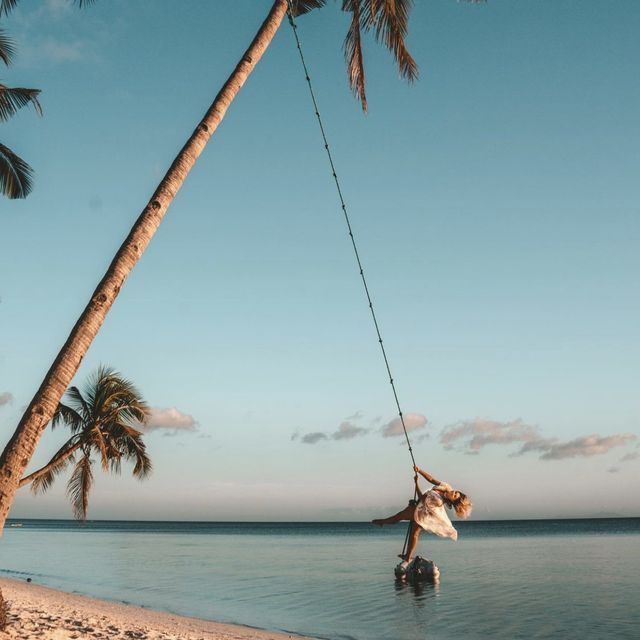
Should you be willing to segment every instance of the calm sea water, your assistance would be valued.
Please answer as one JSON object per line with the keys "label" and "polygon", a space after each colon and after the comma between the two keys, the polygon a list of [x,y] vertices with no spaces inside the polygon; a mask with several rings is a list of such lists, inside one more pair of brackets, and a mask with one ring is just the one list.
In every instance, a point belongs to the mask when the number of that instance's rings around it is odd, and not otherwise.
{"label": "calm sea water", "polygon": [[532,639],[636,639],[640,637],[640,518],[622,519],[475,522],[458,523],[460,536],[457,543],[424,535],[418,552],[435,560],[442,571],[440,586],[414,587],[395,583],[392,571],[405,538],[402,524],[380,530],[365,523],[215,523],[93,522],[83,527],[68,521],[22,521],[22,528],[7,528],[0,544],[0,574],[16,578],[32,578],[35,582],[66,590],[182,614],[329,639],[385,640]]}

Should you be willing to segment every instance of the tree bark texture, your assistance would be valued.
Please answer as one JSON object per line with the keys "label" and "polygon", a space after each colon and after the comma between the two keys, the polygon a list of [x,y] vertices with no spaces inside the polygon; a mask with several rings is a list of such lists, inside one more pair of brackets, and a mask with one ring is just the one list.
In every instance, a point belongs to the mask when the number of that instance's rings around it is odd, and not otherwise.
{"label": "tree bark texture", "polygon": [[269,45],[286,14],[288,0],[275,0],[271,10],[248,48],[185,145],[179,153],[120,248],[32,400],[0,458],[0,535],[24,471],[28,464],[44,430],[51,419],[58,404],[126,279],[144,251],[160,224],[168,208],[206,144],[222,120],[228,108]]}

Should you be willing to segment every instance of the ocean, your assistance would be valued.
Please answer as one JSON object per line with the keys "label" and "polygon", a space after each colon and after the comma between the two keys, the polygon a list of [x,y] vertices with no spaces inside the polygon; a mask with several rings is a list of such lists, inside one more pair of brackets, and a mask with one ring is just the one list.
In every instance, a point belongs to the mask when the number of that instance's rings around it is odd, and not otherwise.
{"label": "ocean", "polygon": [[379,529],[367,523],[215,523],[94,521],[82,526],[72,521],[36,520],[9,521],[0,545],[0,574],[68,591],[208,619],[294,633],[330,640],[399,640],[634,639],[640,638],[640,518],[604,519],[458,522],[459,539],[456,543],[423,534],[417,553],[435,560],[441,571],[440,584],[415,586],[395,582],[393,570],[404,541],[405,524]]}

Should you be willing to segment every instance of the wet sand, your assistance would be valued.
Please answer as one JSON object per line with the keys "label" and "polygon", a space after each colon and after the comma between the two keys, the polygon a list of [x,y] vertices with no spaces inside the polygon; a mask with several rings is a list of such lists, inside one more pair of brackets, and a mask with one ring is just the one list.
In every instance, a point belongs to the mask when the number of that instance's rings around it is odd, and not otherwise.
{"label": "wet sand", "polygon": [[0,635],[0,640],[215,640],[305,640],[299,636],[273,632],[185,617],[68,593],[22,581],[0,578],[0,588],[9,607],[7,628]]}

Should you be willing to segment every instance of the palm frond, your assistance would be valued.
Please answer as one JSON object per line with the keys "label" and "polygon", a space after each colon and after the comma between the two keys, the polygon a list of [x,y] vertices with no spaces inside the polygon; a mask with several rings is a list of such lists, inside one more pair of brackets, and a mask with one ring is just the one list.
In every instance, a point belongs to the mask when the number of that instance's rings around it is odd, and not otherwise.
{"label": "palm frond", "polygon": [[3,15],[8,15],[17,5],[19,0],[0,0],[0,17]]}
{"label": "palm frond", "polygon": [[74,515],[77,520],[86,520],[88,508],[88,498],[93,481],[93,476],[91,468],[92,463],[89,457],[84,455],[77,462],[67,486],[67,493],[71,501]]}
{"label": "palm frond", "polygon": [[101,364],[89,377],[85,385],[85,394],[86,402],[91,411],[91,417],[94,419],[104,414],[109,408],[109,398],[112,388],[113,380],[118,378],[118,373],[111,368]]}
{"label": "palm frond", "polygon": [[72,407],[81,417],[84,424],[90,419],[91,411],[90,407],[77,386],[70,386],[66,392],[66,396],[72,404]]}
{"label": "palm frond", "polygon": [[29,194],[32,189],[33,183],[33,169],[22,159],[10,149],[0,143],[0,193],[11,199],[24,198]]}
{"label": "palm frond", "polygon": [[131,460],[135,460],[135,465],[132,474],[139,479],[143,479],[149,476],[152,471],[152,462],[146,451],[146,446],[142,439],[142,434],[138,433],[137,435],[133,435],[125,440],[126,452],[127,459]]}
{"label": "palm frond", "polygon": [[44,493],[50,488],[57,476],[65,470],[70,463],[75,462],[74,450],[78,448],[78,442],[77,437],[69,440],[58,450],[44,468],[51,466],[45,473],[35,478],[31,484],[31,491],[34,493]]}
{"label": "palm frond", "polygon": [[149,416],[150,409],[142,397],[140,392],[132,383],[110,368],[103,367],[99,387],[94,395],[96,404],[101,407],[102,422],[112,422],[124,421],[130,424],[145,423]]}
{"label": "palm frond", "polygon": [[12,40],[7,36],[6,36],[4,31],[0,28],[0,60],[8,66],[12,61],[15,54],[15,46]]}
{"label": "palm frond", "polygon": [[67,425],[71,429],[72,433],[77,433],[83,429],[83,418],[75,409],[66,405],[59,403],[54,413],[52,420],[52,429],[56,428],[61,423]]}
{"label": "palm frond", "polygon": [[100,455],[100,463],[102,466],[103,471],[109,471],[109,456],[107,443],[105,437],[105,435],[99,425],[96,425],[91,431],[87,432],[86,437],[87,444],[94,447]]}
{"label": "palm frond", "polygon": [[290,0],[293,16],[297,17],[310,11],[314,9],[323,7],[326,3],[326,0]]}
{"label": "palm frond", "polygon": [[16,114],[18,110],[27,105],[32,104],[39,115],[42,115],[42,109],[37,97],[41,90],[22,88],[10,88],[0,84],[0,121],[5,121]]}
{"label": "palm frond", "polygon": [[413,4],[413,0],[360,0],[362,7],[362,19],[363,27],[366,31],[373,30],[376,40],[385,45],[392,53],[398,65],[401,77],[411,82],[418,78],[418,68],[415,61],[406,48],[405,41],[408,31],[408,24],[410,12]]}
{"label": "palm frond", "polygon": [[109,461],[110,465],[110,469],[111,473],[113,473],[117,475],[120,475],[121,471],[121,459],[120,455],[115,457],[111,457]]}
{"label": "palm frond", "polygon": [[343,5],[343,10],[352,12],[352,20],[343,45],[345,57],[347,65],[350,88],[356,97],[360,100],[363,111],[367,112],[367,102],[365,88],[365,74],[361,38],[361,16],[359,0],[344,0]]}

